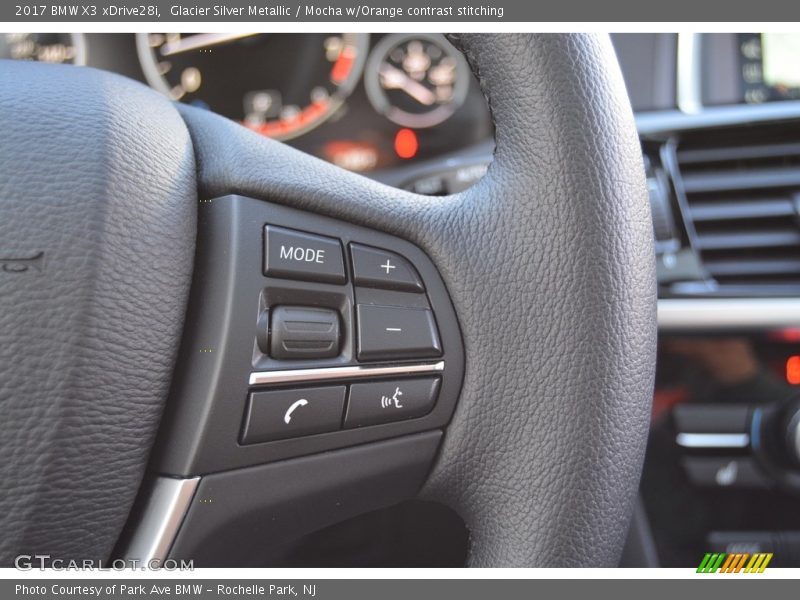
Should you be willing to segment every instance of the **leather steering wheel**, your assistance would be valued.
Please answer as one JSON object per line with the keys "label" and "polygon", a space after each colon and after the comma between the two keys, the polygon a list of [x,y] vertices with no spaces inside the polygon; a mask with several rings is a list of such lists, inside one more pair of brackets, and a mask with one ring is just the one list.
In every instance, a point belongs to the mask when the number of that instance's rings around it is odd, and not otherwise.
{"label": "leather steering wheel", "polygon": [[[196,318],[212,319],[193,299],[196,289],[226,297],[234,294],[232,277],[209,282],[194,272],[209,241],[204,238],[204,204],[231,193],[313,215],[393,237],[434,265],[437,275],[418,265],[429,286],[447,289],[457,324],[439,318],[440,333],[463,339],[463,377],[454,375],[454,411],[438,421],[436,441],[412,493],[444,503],[459,512],[470,532],[470,566],[615,566],[618,560],[637,489],[648,429],[655,360],[655,284],[652,231],[639,144],[627,96],[610,41],[596,35],[469,34],[449,38],[464,52],[487,98],[495,126],[496,150],[486,176],[472,188],[448,197],[424,197],[384,186],[257,135],[212,113],[172,103],[139,83],[93,69],[2,61],[0,65],[0,431],[0,562],[9,566],[20,553],[79,559],[111,557],[124,529],[136,526],[131,510],[147,471],[170,476],[206,476],[189,462],[171,473],[159,457],[170,449],[172,436],[157,434],[164,410],[175,427],[180,414],[176,378],[196,349],[187,337]],[[310,515],[321,500],[308,497],[300,506]],[[275,455],[274,465],[310,460]],[[255,348],[252,338],[240,353],[249,361]],[[303,441],[285,444],[299,457]],[[350,475],[326,471],[331,480]]]}

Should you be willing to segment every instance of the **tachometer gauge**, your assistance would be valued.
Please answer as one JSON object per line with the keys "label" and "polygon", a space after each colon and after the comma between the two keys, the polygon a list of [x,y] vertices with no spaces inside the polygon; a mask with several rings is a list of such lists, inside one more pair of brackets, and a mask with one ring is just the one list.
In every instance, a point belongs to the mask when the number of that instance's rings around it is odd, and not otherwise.
{"label": "tachometer gauge", "polygon": [[206,108],[237,121],[266,136],[284,140],[298,136],[318,126],[337,111],[356,85],[362,73],[369,46],[369,34],[350,33],[302,34],[205,33],[201,34],[152,33],[137,35],[137,50],[146,77],[150,85],[173,99]]}
{"label": "tachometer gauge", "polygon": [[0,35],[0,58],[6,59],[27,60],[50,63],[84,65],[86,61],[86,48],[85,39],[82,34],[68,33],[5,33]]}
{"label": "tachometer gauge", "polygon": [[463,56],[440,34],[393,34],[385,37],[375,46],[366,66],[365,85],[370,102],[377,111],[399,125],[412,128],[423,128],[435,126],[446,120],[463,104],[468,91],[470,75],[469,68]]}

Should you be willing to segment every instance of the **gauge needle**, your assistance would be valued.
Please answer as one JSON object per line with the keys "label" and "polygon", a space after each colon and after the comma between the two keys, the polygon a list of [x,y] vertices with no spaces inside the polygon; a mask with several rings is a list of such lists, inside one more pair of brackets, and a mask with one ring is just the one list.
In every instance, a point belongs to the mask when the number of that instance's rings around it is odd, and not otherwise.
{"label": "gauge needle", "polygon": [[427,106],[434,104],[436,100],[435,94],[423,85],[413,80],[403,71],[385,62],[381,64],[379,71],[383,86],[387,89],[400,89],[420,103]]}
{"label": "gauge needle", "polygon": [[206,47],[218,45],[256,35],[258,33],[205,33],[183,37],[173,41],[169,41],[163,44],[160,49],[161,55],[165,57]]}

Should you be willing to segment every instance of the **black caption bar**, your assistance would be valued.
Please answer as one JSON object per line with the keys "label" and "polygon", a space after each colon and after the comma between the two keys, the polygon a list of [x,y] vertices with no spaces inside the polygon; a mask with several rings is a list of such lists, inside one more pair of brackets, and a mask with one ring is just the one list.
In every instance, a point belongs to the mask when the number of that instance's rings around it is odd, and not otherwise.
{"label": "black caption bar", "polygon": [[232,22],[521,22],[714,22],[793,21],[797,19],[796,5],[782,0],[727,0],[722,11],[719,3],[678,0],[657,3],[638,0],[443,0],[372,0],[269,1],[247,0],[199,0],[179,2],[172,0],[63,1],[47,2],[40,0],[11,0],[0,3],[0,20],[11,22]]}
{"label": "black caption bar", "polygon": [[[201,600],[244,598],[249,599],[322,600],[351,600],[355,598],[380,598],[384,600],[405,600],[409,598],[436,599],[483,600],[488,597],[504,599],[546,597],[556,594],[572,597],[593,597],[613,594],[631,598],[645,595],[651,600],[668,600],[699,592],[714,593],[729,600],[750,599],[756,593],[761,595],[774,594],[778,597],[792,597],[795,582],[790,579],[753,579],[698,575],[689,579],[653,580],[643,579],[621,580],[578,580],[530,580],[421,580],[417,579],[373,580],[299,580],[277,581],[239,580],[120,580],[36,579],[0,581],[0,598],[74,600],[93,598],[112,600],[127,598],[151,599],[186,598]],[[703,578],[718,577],[714,584],[704,583]]]}
{"label": "black caption bar", "polygon": [[241,0],[215,1],[191,1],[179,2],[146,0],[142,2],[58,2],[46,3],[35,1],[0,6],[0,16],[7,21],[68,21],[72,22],[113,21],[121,22],[196,21],[206,22],[221,21],[331,22],[438,21],[466,21],[487,22],[509,20],[523,21],[528,19],[523,5],[517,1],[493,1],[417,2],[366,2],[335,0],[324,0],[320,2],[265,2]]}

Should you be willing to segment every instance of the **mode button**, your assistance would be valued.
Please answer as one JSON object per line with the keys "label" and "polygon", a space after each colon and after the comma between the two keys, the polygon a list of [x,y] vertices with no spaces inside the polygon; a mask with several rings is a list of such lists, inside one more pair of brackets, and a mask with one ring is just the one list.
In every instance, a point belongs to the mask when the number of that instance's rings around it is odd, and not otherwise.
{"label": "mode button", "polygon": [[269,225],[266,225],[264,231],[264,271],[267,276],[274,277],[332,283],[342,283],[346,282],[341,243],[335,239]]}

